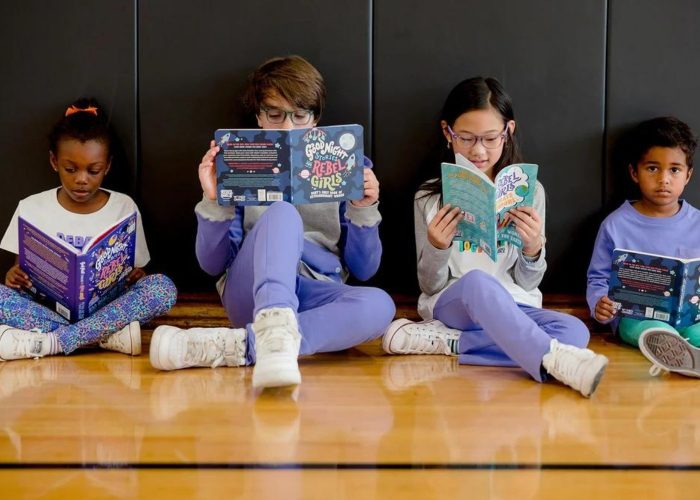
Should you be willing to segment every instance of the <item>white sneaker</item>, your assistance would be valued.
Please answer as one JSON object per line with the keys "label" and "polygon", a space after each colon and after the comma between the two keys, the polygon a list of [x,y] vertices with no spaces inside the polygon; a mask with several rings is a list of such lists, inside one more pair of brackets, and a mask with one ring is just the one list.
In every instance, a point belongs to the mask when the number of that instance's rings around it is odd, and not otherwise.
{"label": "white sneaker", "polygon": [[301,339],[295,314],[291,308],[270,308],[259,311],[252,326],[255,335],[256,347],[256,362],[253,372],[252,387],[259,388],[277,387],[300,384],[301,376],[298,366],[298,358]]}
{"label": "white sneaker", "polygon": [[163,325],[156,328],[153,333],[149,350],[152,367],[162,370],[172,370],[193,367],[210,367],[214,368],[221,365],[232,366],[241,366],[245,364],[246,339],[246,329],[216,328],[193,328],[185,330],[172,326]]}
{"label": "white sneaker", "polygon": [[542,359],[542,364],[546,371],[556,379],[574,389],[580,391],[583,396],[590,397],[596,389],[608,363],[608,359],[604,355],[599,355],[588,349],[580,348],[570,345],[560,343],[555,339],[551,339],[550,350]]}
{"label": "white sneaker", "polygon": [[103,349],[114,351],[134,356],[141,355],[141,340],[140,325],[138,321],[133,321],[119,331],[113,333],[99,341],[99,347]]}
{"label": "white sneaker", "polygon": [[639,347],[644,356],[652,362],[652,366],[649,371],[651,375],[656,376],[662,373],[675,372],[688,376],[700,378],[700,349],[693,346],[684,338],[677,333],[662,329],[653,328],[643,331],[639,339]]}
{"label": "white sneaker", "polygon": [[47,333],[27,331],[15,328],[5,325],[0,325],[0,361],[6,361],[20,359],[28,359],[42,357],[50,353],[50,339]]}
{"label": "white sneaker", "polygon": [[447,327],[439,321],[434,319],[429,321],[416,322],[403,318],[392,322],[387,329],[383,337],[382,346],[385,352],[391,354],[433,354],[454,355],[452,346],[459,341],[461,331]]}

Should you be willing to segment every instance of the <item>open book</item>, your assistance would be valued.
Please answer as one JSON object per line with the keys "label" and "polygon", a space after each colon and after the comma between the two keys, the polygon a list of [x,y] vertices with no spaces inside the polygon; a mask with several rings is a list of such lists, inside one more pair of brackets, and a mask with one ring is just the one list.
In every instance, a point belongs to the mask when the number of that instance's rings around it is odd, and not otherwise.
{"label": "open book", "polygon": [[663,321],[680,328],[689,326],[700,321],[700,258],[692,259],[684,259],[623,249],[614,249],[609,288],[609,295],[620,315],[638,319],[654,319]]}
{"label": "open book", "polygon": [[495,178],[495,183],[474,165],[458,153],[456,157],[457,164],[442,163],[442,185],[443,203],[459,207],[465,212],[465,217],[458,225],[455,240],[464,242],[470,246],[480,248],[495,261],[497,256],[497,242],[507,242],[522,248],[522,241],[513,224],[505,221],[504,217],[507,211],[518,206],[533,206],[538,165],[521,163],[510,165],[502,169]]}
{"label": "open book", "polygon": [[118,221],[79,250],[62,240],[40,230],[22,217],[18,218],[19,236],[19,262],[21,269],[28,274],[32,282],[32,287],[29,291],[38,301],[44,303],[72,322],[83,319],[117,297],[126,287],[126,278],[134,268],[136,237],[136,212]]}
{"label": "open book", "polygon": [[220,205],[266,205],[282,200],[297,204],[301,204],[359,199],[363,197],[364,181],[363,128],[359,125],[340,125],[325,127],[285,130],[243,129],[220,129],[215,132],[215,142],[221,148],[216,157],[217,183],[217,200]]}

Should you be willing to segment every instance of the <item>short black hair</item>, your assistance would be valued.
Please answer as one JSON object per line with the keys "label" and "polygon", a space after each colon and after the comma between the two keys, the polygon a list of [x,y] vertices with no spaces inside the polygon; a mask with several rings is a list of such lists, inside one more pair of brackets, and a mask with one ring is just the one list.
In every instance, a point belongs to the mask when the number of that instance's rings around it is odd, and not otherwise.
{"label": "short black hair", "polygon": [[82,143],[92,140],[105,144],[110,157],[114,135],[107,117],[103,109],[96,99],[83,97],[73,102],[67,109],[59,121],[55,123],[48,137],[50,150],[53,154],[57,154],[58,145],[62,140],[71,139],[77,140]]}
{"label": "short black hair", "polygon": [[634,167],[638,164],[646,153],[653,147],[679,148],[685,153],[687,168],[693,168],[693,159],[697,143],[697,139],[688,125],[675,117],[658,117],[642,122],[630,131],[628,145],[628,164]]}

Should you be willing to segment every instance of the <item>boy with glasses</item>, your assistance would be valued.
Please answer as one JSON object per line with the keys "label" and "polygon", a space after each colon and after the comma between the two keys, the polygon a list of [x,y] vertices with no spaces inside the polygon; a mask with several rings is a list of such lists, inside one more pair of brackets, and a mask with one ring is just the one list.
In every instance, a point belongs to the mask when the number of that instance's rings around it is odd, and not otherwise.
{"label": "boy with glasses", "polygon": [[[158,369],[168,370],[199,366],[243,366],[255,363],[252,386],[261,388],[299,384],[301,380],[297,359],[298,355],[343,350],[380,336],[394,316],[395,308],[392,299],[378,288],[348,286],[343,284],[350,274],[364,282],[378,270],[382,249],[377,228],[381,219],[378,209],[379,184],[371,169],[372,163],[365,158],[364,196],[361,200],[293,206],[285,201],[268,206],[223,207],[216,204],[216,170],[214,160],[220,148],[212,141],[199,166],[199,176],[204,196],[195,209],[198,220],[196,251],[200,265],[208,274],[221,276],[217,286],[228,316],[234,328],[199,328],[184,330],[169,326],[157,327],[152,339],[151,362]],[[315,127],[322,115],[326,91],[322,75],[307,61],[298,55],[268,60],[252,74],[244,98],[245,107],[256,116],[258,125],[264,129],[285,129]]]}

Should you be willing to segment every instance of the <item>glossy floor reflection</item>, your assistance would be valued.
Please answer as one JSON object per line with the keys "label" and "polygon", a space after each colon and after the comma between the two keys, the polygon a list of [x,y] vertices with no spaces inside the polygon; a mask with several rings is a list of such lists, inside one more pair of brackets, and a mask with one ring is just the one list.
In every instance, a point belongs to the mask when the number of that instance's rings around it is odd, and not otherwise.
{"label": "glossy floor reflection", "polygon": [[592,347],[610,357],[609,370],[591,401],[558,384],[536,384],[518,369],[459,366],[451,357],[384,357],[377,342],[342,353],[305,358],[301,362],[303,381],[299,388],[256,392],[251,388],[251,369],[227,368],[158,372],[151,368],[145,355],[135,358],[102,351],[0,364],[0,479],[7,491],[16,496],[98,495],[124,497],[171,492],[170,496],[207,497],[213,495],[300,498],[327,498],[330,490],[336,498],[439,497],[449,494],[501,498],[534,498],[562,494],[586,497],[603,493],[623,497],[696,497],[689,485],[700,481],[700,380],[675,376],[649,377],[647,361],[636,351],[596,337]]}

